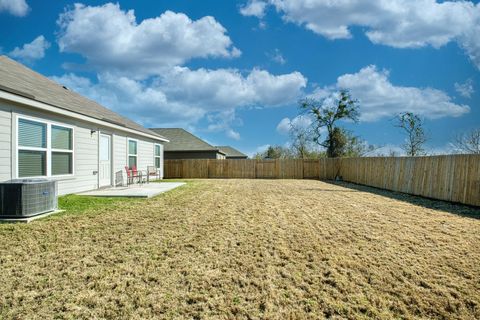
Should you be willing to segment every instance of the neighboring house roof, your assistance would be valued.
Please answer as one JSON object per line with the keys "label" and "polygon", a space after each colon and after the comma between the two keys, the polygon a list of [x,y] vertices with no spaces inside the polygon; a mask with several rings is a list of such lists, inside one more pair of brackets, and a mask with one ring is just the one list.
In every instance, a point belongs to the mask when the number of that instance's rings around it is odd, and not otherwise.
{"label": "neighboring house roof", "polygon": [[151,130],[167,138],[171,143],[165,144],[164,151],[214,151],[223,154],[225,153],[217,148],[219,147],[214,147],[198,137],[185,130],[181,128],[151,128]]}
{"label": "neighboring house roof", "polygon": [[66,110],[119,126],[127,128],[157,137],[161,140],[167,140],[157,133],[153,132],[130,120],[106,108],[99,104],[76,93],[40,74],[5,56],[0,56],[0,90]]}
{"label": "neighboring house roof", "polygon": [[248,156],[234,148],[230,146],[217,146],[217,148],[218,148],[224,152],[227,158],[230,157],[242,157],[247,158]]}

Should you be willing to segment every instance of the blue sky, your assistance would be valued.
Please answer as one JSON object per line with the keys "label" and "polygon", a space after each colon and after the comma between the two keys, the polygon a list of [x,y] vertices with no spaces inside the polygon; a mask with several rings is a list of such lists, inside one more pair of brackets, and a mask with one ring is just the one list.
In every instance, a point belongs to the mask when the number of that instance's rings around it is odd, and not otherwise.
{"label": "blue sky", "polygon": [[346,87],[360,103],[361,121],[357,124],[347,123],[343,125],[372,144],[395,150],[403,143],[403,136],[391,119],[399,112],[412,111],[424,118],[429,138],[428,147],[433,153],[447,151],[453,136],[457,133],[480,127],[480,98],[478,91],[480,64],[480,5],[476,2],[459,2],[424,0],[407,2],[394,0],[387,4],[358,0],[350,0],[328,6],[325,0],[179,1],[123,1],[112,3],[101,1],[70,2],[66,1],[0,0],[0,46],[2,52],[43,74],[147,126],[185,127],[213,144],[230,145],[250,154],[270,144],[285,145],[288,141],[287,129],[290,122],[305,123],[309,121],[298,117],[297,100],[305,96],[324,97]]}

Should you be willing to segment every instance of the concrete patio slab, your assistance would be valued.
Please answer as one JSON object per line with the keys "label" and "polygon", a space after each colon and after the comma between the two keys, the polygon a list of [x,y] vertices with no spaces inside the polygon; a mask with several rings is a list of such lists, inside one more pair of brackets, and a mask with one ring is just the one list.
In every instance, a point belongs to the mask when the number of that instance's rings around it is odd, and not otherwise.
{"label": "concrete patio slab", "polygon": [[159,183],[152,183],[140,185],[133,185],[126,187],[117,187],[111,188],[101,189],[80,193],[78,194],[81,195],[99,197],[125,197],[148,198],[153,197],[157,195],[171,190],[186,184],[181,182],[161,182]]}

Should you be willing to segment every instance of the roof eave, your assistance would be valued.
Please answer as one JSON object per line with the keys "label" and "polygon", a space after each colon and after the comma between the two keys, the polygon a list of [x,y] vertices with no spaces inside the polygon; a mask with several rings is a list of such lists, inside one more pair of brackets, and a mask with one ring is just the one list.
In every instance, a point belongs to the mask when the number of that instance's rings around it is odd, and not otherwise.
{"label": "roof eave", "polygon": [[170,142],[168,139],[158,136],[152,132],[152,135],[141,131],[126,127],[115,124],[88,116],[68,110],[64,109],[60,107],[36,100],[35,100],[11,93],[6,91],[0,90],[0,99],[2,99],[13,102],[28,106],[45,111],[46,111],[81,120],[88,122],[102,125],[107,127],[114,128],[120,131],[128,132],[138,134],[136,135],[147,137],[156,140],[164,142]]}
{"label": "roof eave", "polygon": [[184,149],[182,150],[164,150],[164,152],[214,152],[219,153],[225,155],[226,155],[225,153],[216,149],[206,149],[200,150]]}

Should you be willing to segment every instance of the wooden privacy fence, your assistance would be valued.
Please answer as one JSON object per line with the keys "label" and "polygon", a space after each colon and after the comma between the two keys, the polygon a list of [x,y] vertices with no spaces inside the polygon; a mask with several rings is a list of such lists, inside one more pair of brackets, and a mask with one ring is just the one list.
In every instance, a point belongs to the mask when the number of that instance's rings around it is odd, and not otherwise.
{"label": "wooden privacy fence", "polygon": [[346,181],[369,186],[437,199],[473,205],[480,206],[480,155],[445,155],[443,156],[413,157],[388,157],[354,158],[336,159],[339,163],[340,175]]}
{"label": "wooden privacy fence", "polygon": [[165,160],[165,178],[224,178],[309,179],[332,180],[338,175],[345,181],[395,191],[432,198],[480,206],[480,155],[448,155],[444,156],[412,157],[381,157],[308,160],[296,159],[266,160]]}
{"label": "wooden privacy fence", "polygon": [[335,159],[330,159],[311,160],[293,159],[259,160],[252,159],[240,160],[209,160],[205,159],[197,160],[165,160],[164,171],[165,178],[235,178],[266,179],[334,179],[335,175]]}

